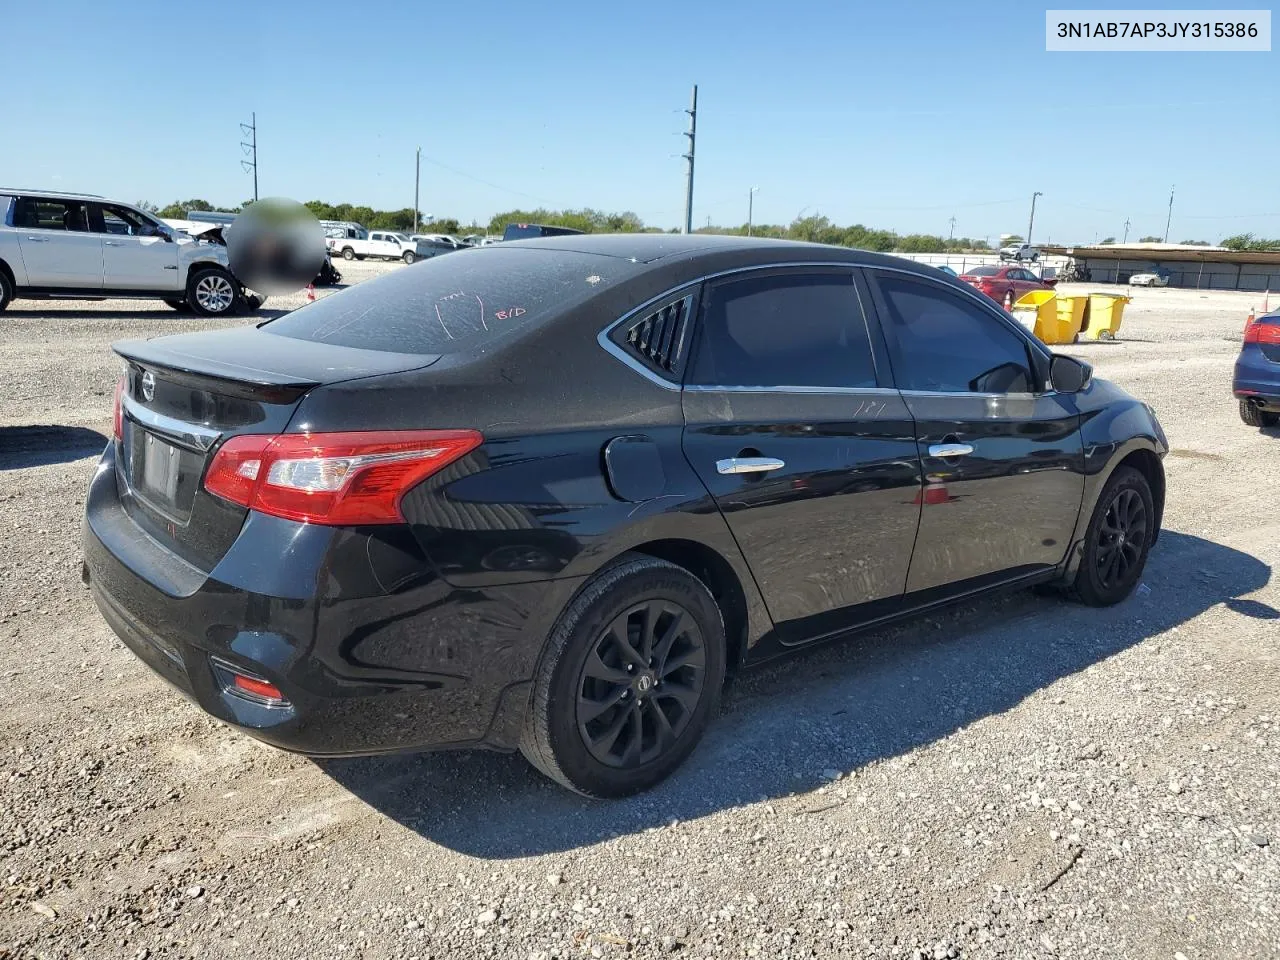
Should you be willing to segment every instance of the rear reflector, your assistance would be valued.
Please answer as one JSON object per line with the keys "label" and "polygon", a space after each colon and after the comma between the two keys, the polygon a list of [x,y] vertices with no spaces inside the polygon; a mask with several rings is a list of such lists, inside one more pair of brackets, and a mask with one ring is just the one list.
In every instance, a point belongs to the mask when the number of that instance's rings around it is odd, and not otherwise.
{"label": "rear reflector", "polygon": [[474,430],[430,430],[237,436],[222,444],[209,467],[203,484],[210,493],[259,512],[302,522],[331,525],[404,523],[400,502],[405,493],[430,476],[482,444],[483,436]]}
{"label": "rear reflector", "polygon": [[113,408],[113,435],[115,440],[119,441],[123,439],[123,396],[127,381],[127,374],[123,374],[117,382],[114,393]]}
{"label": "rear reflector", "polygon": [[1245,327],[1243,342],[1273,345],[1280,345],[1280,324],[1256,320]]}
{"label": "rear reflector", "polygon": [[282,701],[285,699],[278,687],[266,681],[240,674],[233,674],[233,686],[238,690],[264,700]]}

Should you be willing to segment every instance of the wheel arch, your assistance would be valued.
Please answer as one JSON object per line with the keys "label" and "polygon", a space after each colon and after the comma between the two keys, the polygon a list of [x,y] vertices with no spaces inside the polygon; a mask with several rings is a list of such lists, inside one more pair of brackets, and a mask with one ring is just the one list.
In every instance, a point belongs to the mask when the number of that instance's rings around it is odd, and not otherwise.
{"label": "wheel arch", "polygon": [[212,269],[223,273],[239,286],[239,282],[227,265],[214,258],[193,260],[187,264],[186,277],[188,284],[192,277],[200,272]]}
{"label": "wheel arch", "polygon": [[1121,467],[1126,466],[1135,469],[1144,476],[1150,487],[1156,514],[1155,523],[1152,534],[1152,544],[1157,542],[1162,523],[1164,509],[1166,486],[1165,475],[1161,459],[1152,449],[1140,448],[1132,451],[1117,462],[1108,473],[1108,477]]}
{"label": "wheel arch", "polygon": [[687,571],[701,581],[710,591],[720,609],[725,628],[726,644],[726,666],[734,670],[743,662],[747,648],[750,618],[746,595],[742,582],[730,562],[717,551],[704,543],[687,539],[669,538],[650,541],[633,546],[627,553],[643,555],[666,561]]}
{"label": "wheel arch", "polygon": [[1165,474],[1160,452],[1163,448],[1153,437],[1137,436],[1124,443],[1101,466],[1086,470],[1086,486],[1072,541],[1063,566],[1063,577],[1068,580],[1074,576],[1080,562],[1084,537],[1097,505],[1098,500],[1115,471],[1122,466],[1128,466],[1139,471],[1148,481],[1156,514],[1152,540],[1153,545],[1157,542],[1163,519],[1166,490]]}

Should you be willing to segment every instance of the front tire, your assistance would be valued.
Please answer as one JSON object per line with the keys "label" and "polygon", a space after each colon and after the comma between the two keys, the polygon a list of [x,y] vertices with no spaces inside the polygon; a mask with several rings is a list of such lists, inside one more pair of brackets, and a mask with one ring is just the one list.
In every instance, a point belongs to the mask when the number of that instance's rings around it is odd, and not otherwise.
{"label": "front tire", "polygon": [[684,568],[653,558],[633,554],[598,574],[565,609],[552,632],[537,673],[519,749],[542,774],[588,797],[620,797],[646,790],[663,780],[684,761],[701,737],[716,706],[725,674],[725,633],[720,611],[707,587]]}
{"label": "front tire", "polygon": [[230,314],[238,301],[237,285],[232,277],[226,271],[219,268],[205,268],[194,271],[188,280],[187,301],[190,306],[197,314],[207,317],[217,317]]}
{"label": "front tire", "polygon": [[1156,514],[1149,484],[1144,475],[1133,467],[1121,466],[1114,471],[1098,500],[1085,537],[1083,555],[1070,591],[1076,599],[1090,606],[1111,606],[1128,597],[1141,577],[1156,530]]}
{"label": "front tire", "polygon": [[401,258],[406,265],[414,263],[416,258],[414,251],[404,251]]}
{"label": "front tire", "polygon": [[1240,417],[1245,424],[1254,427],[1262,428],[1276,426],[1280,421],[1280,414],[1263,411],[1253,404],[1245,400],[1239,400],[1239,407]]}

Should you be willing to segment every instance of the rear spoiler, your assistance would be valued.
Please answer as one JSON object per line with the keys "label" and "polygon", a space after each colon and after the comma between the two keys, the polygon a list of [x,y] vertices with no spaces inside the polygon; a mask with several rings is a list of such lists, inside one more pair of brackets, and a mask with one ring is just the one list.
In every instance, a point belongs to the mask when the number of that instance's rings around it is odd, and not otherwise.
{"label": "rear spoiler", "polygon": [[110,349],[132,365],[161,372],[167,380],[186,386],[237,397],[275,403],[291,402],[318,385],[321,381],[249,367],[241,362],[232,363],[214,357],[189,355],[166,345],[163,341],[128,340],[115,342]]}

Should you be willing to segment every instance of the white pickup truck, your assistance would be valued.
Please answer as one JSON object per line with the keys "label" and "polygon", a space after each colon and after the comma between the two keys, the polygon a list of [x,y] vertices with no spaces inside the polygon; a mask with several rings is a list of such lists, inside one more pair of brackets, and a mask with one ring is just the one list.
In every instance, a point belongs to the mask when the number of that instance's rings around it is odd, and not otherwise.
{"label": "white pickup truck", "polygon": [[400,259],[409,264],[430,253],[422,248],[421,242],[413,240],[400,233],[379,230],[367,231],[355,225],[339,228],[332,228],[326,231],[326,245],[331,256],[340,256],[347,260],[371,258]]}

